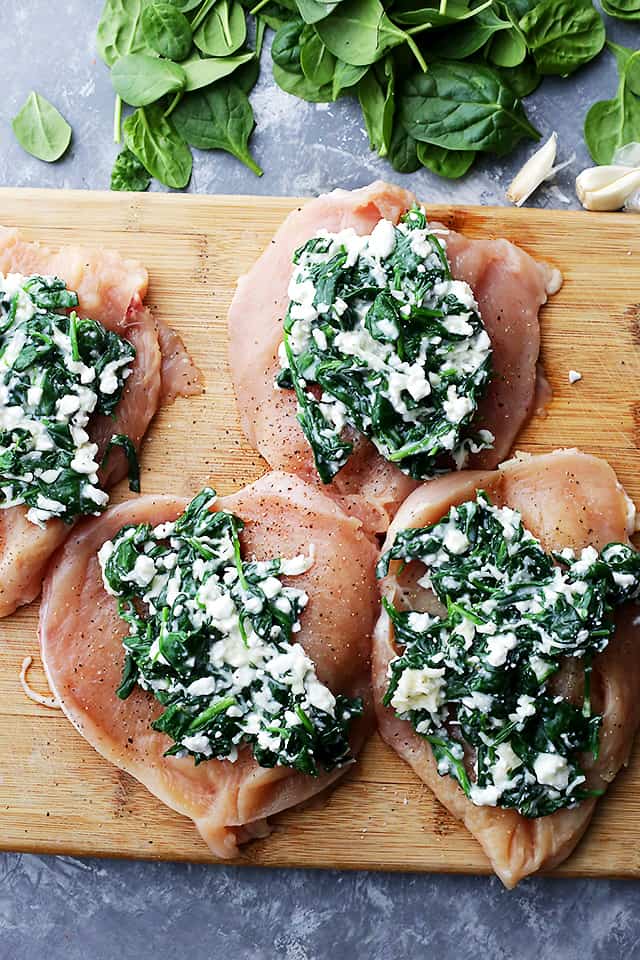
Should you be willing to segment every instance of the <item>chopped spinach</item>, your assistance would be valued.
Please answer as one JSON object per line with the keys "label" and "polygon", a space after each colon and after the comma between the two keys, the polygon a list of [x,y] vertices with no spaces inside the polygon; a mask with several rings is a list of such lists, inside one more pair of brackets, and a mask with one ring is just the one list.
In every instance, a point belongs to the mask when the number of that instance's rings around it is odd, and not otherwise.
{"label": "chopped spinach", "polygon": [[173,524],[125,526],[98,553],[107,590],[119,598],[118,611],[130,628],[123,640],[126,657],[118,696],[125,700],[137,684],[152,693],[165,709],[152,726],[174,740],[165,755],[193,755],[196,764],[211,758],[235,760],[243,747],[249,746],[261,767],[286,766],[314,776],[351,761],[348,731],[352,719],[362,714],[362,701],[334,695],[318,680],[313,663],[293,639],[308,599],[304,591],[282,585],[280,576],[303,573],[311,563],[306,557],[251,561],[242,559],[239,535],[244,523],[227,511],[211,511],[216,492],[206,487]]}
{"label": "chopped spinach", "polygon": [[282,369],[277,379],[279,387],[296,390],[299,422],[312,449],[319,476],[327,484],[345,464],[354,447],[345,430],[346,425],[370,438],[382,455],[414,478],[425,478],[464,464],[469,454],[490,445],[493,438],[487,431],[475,432],[471,423],[490,374],[490,342],[468,284],[451,280],[448,260],[440,242],[430,231],[424,210],[414,207],[397,226],[382,220],[369,237],[358,237],[353,231],[315,236],[296,252],[280,358]]}
{"label": "chopped spinach", "polygon": [[[71,523],[78,515],[100,513],[109,499],[98,483],[97,444],[91,442],[86,429],[93,413],[108,415],[115,411],[136,353],[131,344],[92,319],[78,316],[74,309],[78,304],[77,294],[66,289],[64,281],[52,277],[8,275],[0,280],[0,510],[26,503],[28,520],[41,525],[54,516]],[[128,438],[117,436],[111,442],[126,446],[131,464],[136,454]]]}
{"label": "chopped spinach", "polygon": [[[599,553],[589,546],[577,556],[571,548],[548,554],[523,526],[519,512],[494,506],[482,491],[476,499],[453,508],[439,522],[428,527],[401,531],[378,564],[378,576],[386,576],[391,561],[421,561],[427,569],[418,583],[432,591],[443,606],[439,615],[400,609],[384,601],[401,654],[391,661],[385,701],[431,744],[440,775],[452,775],[475,804],[514,808],[527,817],[544,816],[594,794],[586,788],[580,754],[597,754],[602,717],[592,712],[590,693],[591,662],[614,635],[614,608],[640,595],[640,554],[627,544],[611,543]],[[583,662],[584,689],[579,702],[554,695],[548,684],[569,658]],[[473,764],[468,759],[468,747],[474,752]]]}

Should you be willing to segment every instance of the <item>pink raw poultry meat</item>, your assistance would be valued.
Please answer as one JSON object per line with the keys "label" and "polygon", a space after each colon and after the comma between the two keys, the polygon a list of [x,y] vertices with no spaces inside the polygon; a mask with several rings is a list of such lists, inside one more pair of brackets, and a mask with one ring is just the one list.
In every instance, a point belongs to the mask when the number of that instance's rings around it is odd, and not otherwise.
{"label": "pink raw poultry meat", "polygon": [[[572,449],[508,462],[497,471],[471,471],[438,479],[417,489],[401,507],[390,528],[384,550],[390,547],[398,530],[435,524],[455,505],[474,497],[478,488],[486,491],[494,503],[520,511],[523,525],[539,538],[545,550],[591,546],[601,548],[611,541],[627,542],[633,528],[634,510],[607,462]],[[374,635],[373,676],[374,696],[382,738],[409,764],[443,804],[480,842],[496,873],[508,888],[529,874],[558,865],[573,851],[592,818],[596,798],[536,819],[525,818],[512,809],[473,805],[453,778],[439,775],[430,745],[414,731],[408,721],[397,718],[393,709],[382,706],[389,662],[397,654],[390,620],[383,610]],[[588,787],[604,790],[627,760],[640,719],[640,638],[636,609],[628,607],[618,610],[615,635],[604,652],[593,658],[592,697],[595,712],[603,714],[599,756],[586,755],[582,763]],[[410,609],[429,609],[434,596],[415,584],[425,568],[415,561],[400,572],[397,561],[383,582],[383,593],[391,602],[403,607],[405,598]],[[582,702],[584,670],[581,662],[569,657],[550,686],[551,693]]]}
{"label": "pink raw poultry meat", "polygon": [[[188,502],[170,497],[147,496],[110,508],[99,520],[88,520],[76,528],[54,561],[44,585],[40,622],[42,656],[50,686],[73,724],[100,754],[138,779],[167,805],[192,819],[215,856],[234,857],[240,843],[269,832],[267,818],[322,791],[345,772],[346,766],[315,778],[282,766],[269,769],[258,766],[247,749],[235,763],[213,759],[195,766],[192,758],[163,757],[171,742],[168,737],[151,729],[150,722],[163,710],[154,698],[138,688],[124,702],[116,697],[124,659],[121,639],[128,629],[117,613],[117,600],[105,593],[96,551],[124,525],[147,522],[153,525],[177,518]],[[369,658],[371,634],[377,613],[378,595],[374,572],[377,553],[356,519],[348,518],[330,499],[295,476],[271,472],[240,492],[217,501],[215,508],[230,510],[246,521],[241,537],[245,557],[294,556],[315,547],[315,561],[307,573],[283,581],[306,591],[310,597],[297,638],[316,665],[318,678],[335,693],[364,697],[366,713],[352,727],[351,748],[357,754],[372,723]]]}
{"label": "pink raw poultry meat", "polygon": [[[59,276],[79,297],[78,314],[93,318],[132,343],[136,349],[136,358],[114,417],[94,416],[90,422],[89,431],[93,440],[98,443],[100,459],[111,436],[117,433],[129,435],[137,449],[162,400],[201,392],[199,376],[176,333],[159,325],[143,302],[148,283],[147,271],[136,261],[123,259],[119,254],[107,250],[95,251],[80,247],[64,247],[56,251],[22,239],[16,230],[0,228],[0,272]],[[0,618],[38,596],[47,563],[51,555],[69,534],[69,526],[56,519],[48,521],[44,530],[26,520],[26,508],[19,506],[0,511]],[[126,460],[121,450],[114,449],[100,478],[105,487],[111,487],[126,474]]]}
{"label": "pink raw poultry meat", "polygon": [[[360,234],[369,234],[382,217],[395,222],[416,200],[411,193],[381,181],[355,191],[338,190],[310,201],[287,217],[269,246],[247,274],[240,278],[229,316],[231,370],[243,427],[252,445],[263,455],[272,468],[287,470],[315,483],[317,477],[312,452],[296,419],[296,401],[293,391],[274,389],[274,378],[279,369],[277,353],[288,303],[287,293],[294,251],[321,229],[334,233],[351,226]],[[491,429],[496,438],[494,447],[472,458],[469,465],[492,469],[507,455],[519,430],[535,410],[537,369],[540,341],[538,310],[559,284],[559,274],[507,241],[472,240],[441,227],[439,236],[446,246],[454,278],[467,281],[473,289],[494,348],[493,360],[494,378],[478,411],[477,426]],[[354,454],[325,490],[348,511],[360,516],[371,533],[384,532],[401,502],[418,484],[381,456],[370,441],[357,436]]]}

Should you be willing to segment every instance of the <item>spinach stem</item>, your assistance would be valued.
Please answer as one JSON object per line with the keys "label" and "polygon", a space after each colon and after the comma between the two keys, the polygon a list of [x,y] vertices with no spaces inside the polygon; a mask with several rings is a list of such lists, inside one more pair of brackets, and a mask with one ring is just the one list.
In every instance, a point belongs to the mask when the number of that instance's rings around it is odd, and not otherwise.
{"label": "spinach stem", "polygon": [[75,311],[71,313],[69,320],[69,335],[72,351],[72,357],[74,361],[78,361],[80,357],[78,345],[77,326],[77,314]]}
{"label": "spinach stem", "polygon": [[263,174],[263,170],[259,166],[253,159],[250,154],[243,154],[241,155],[235,154],[254,174],[261,177]]}
{"label": "spinach stem", "polygon": [[267,6],[270,0],[259,0],[259,2],[249,11],[251,16],[255,15],[266,6]]}
{"label": "spinach stem", "polygon": [[121,132],[122,110],[122,100],[120,96],[116,94],[114,108],[114,117],[113,134],[114,142],[118,145],[121,141]]}
{"label": "spinach stem", "polygon": [[195,33],[196,30],[200,25],[208,14],[217,0],[205,0],[205,2],[194,19],[191,24],[192,31]]}
{"label": "spinach stem", "polygon": [[421,68],[425,74],[428,70],[427,65],[420,51],[411,34],[419,31],[425,28],[425,25],[415,28],[411,31],[407,32],[406,37],[406,42],[413,53]]}
{"label": "spinach stem", "polygon": [[446,15],[447,4],[447,0],[440,0],[440,6],[439,11],[440,15]]}
{"label": "spinach stem", "polygon": [[233,42],[230,34],[229,11],[227,4],[221,5],[222,12],[219,13],[220,22],[222,27],[223,35],[228,48],[232,48]]}
{"label": "spinach stem", "polygon": [[266,21],[261,17],[257,17],[255,41],[255,55],[257,60],[260,59],[264,38],[266,25]]}
{"label": "spinach stem", "polygon": [[182,97],[182,91],[178,91],[175,95],[169,106],[164,114],[164,119],[168,118],[177,106],[180,101]]}

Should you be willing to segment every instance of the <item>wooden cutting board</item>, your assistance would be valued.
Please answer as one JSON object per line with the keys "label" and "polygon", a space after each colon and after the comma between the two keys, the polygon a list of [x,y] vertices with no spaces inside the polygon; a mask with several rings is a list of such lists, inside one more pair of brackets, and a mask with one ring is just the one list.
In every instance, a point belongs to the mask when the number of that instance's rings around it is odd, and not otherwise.
{"label": "wooden cutting board", "polygon": [[[76,243],[113,248],[142,261],[151,274],[148,304],[180,332],[206,378],[206,393],[200,398],[180,401],[158,414],[147,439],[142,460],[143,491],[191,495],[210,482],[224,495],[255,479],[266,467],[247,445],[240,430],[226,359],[226,314],[237,276],[251,265],[286,214],[301,201],[289,199],[119,194],[1,189],[0,222],[20,227],[26,237],[54,245]],[[547,418],[534,420],[518,439],[517,449],[540,452],[573,445],[608,459],[631,496],[640,504],[640,232],[634,216],[508,209],[433,207],[431,215],[475,237],[507,236],[537,257],[548,260],[564,271],[565,287],[542,312],[543,360],[555,394]],[[134,780],[100,758],[59,712],[38,706],[24,695],[18,680],[22,659],[30,653],[36,661],[29,680],[45,691],[36,638],[37,604],[0,623],[0,849],[201,861],[213,860],[191,822],[166,808]],[[326,801],[275,817],[273,836],[246,847],[239,862],[247,864],[487,873],[488,864],[478,845],[435,800],[407,766],[374,735],[359,762]],[[640,876],[640,740],[627,770],[622,772],[600,806],[583,844],[557,872],[564,875]],[[571,386],[567,380],[570,367],[583,373],[583,381]],[[120,488],[113,499],[123,499],[127,491]]]}

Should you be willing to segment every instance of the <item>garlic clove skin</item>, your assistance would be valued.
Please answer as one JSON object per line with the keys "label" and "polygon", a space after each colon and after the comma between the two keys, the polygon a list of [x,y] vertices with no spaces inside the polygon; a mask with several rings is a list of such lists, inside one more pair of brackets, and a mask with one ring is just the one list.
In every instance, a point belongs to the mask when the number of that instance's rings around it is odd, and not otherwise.
{"label": "garlic clove skin", "polygon": [[513,180],[506,192],[507,198],[517,206],[522,206],[532,194],[554,171],[557,148],[557,133],[554,131],[544,145],[535,152],[526,162]]}
{"label": "garlic clove skin", "polygon": [[576,191],[578,198],[585,209],[592,211],[615,211],[621,209],[629,198],[640,189],[640,167],[631,167],[619,165],[606,165],[585,170],[576,178]]}

